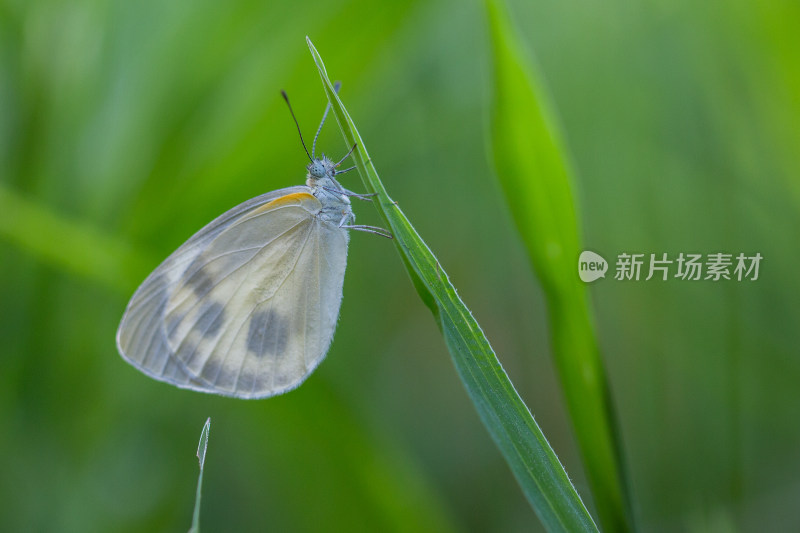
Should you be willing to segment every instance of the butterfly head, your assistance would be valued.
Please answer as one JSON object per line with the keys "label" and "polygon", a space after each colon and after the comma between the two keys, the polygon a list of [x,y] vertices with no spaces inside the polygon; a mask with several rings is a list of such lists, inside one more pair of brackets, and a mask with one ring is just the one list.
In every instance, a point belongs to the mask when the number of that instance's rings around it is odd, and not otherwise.
{"label": "butterfly head", "polygon": [[335,163],[323,155],[322,158],[313,159],[311,163],[307,167],[307,185],[312,186],[317,185],[320,180],[331,179],[335,176],[336,172],[336,163]]}

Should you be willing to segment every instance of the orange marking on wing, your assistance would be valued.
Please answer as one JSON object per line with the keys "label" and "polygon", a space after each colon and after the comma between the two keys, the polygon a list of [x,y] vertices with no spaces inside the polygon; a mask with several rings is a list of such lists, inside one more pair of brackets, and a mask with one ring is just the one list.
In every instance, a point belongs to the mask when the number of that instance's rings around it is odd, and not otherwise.
{"label": "orange marking on wing", "polygon": [[306,192],[298,192],[296,193],[291,193],[277,198],[260,207],[253,211],[254,214],[278,207],[289,205],[300,205],[305,201],[317,199],[311,194]]}
{"label": "orange marking on wing", "polygon": [[295,193],[291,193],[284,196],[277,198],[263,206],[268,208],[275,207],[292,203],[298,204],[305,200],[312,199],[316,199],[312,194],[305,192],[299,192]]}

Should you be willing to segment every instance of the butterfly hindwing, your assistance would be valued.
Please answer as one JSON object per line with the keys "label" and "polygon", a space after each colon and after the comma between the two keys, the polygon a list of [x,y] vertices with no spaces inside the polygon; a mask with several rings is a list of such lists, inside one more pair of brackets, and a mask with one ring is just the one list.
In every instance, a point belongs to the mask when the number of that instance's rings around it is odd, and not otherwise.
{"label": "butterfly hindwing", "polygon": [[332,339],[341,299],[348,238],[346,231],[314,216],[322,206],[307,187],[298,186],[262,195],[223,214],[190,239],[158,267],[139,288],[129,304],[118,333],[119,349],[130,362],[152,377],[186,388],[246,398],[267,397],[297,387],[322,360]]}

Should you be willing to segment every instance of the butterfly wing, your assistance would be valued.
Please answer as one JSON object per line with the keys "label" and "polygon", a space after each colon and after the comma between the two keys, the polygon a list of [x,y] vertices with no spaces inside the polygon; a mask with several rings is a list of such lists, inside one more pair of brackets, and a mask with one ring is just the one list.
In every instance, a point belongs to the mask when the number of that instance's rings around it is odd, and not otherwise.
{"label": "butterfly wing", "polygon": [[228,211],[194,235],[155,270],[132,297],[117,333],[118,348],[125,359],[151,377],[185,388],[245,398],[263,398],[284,392],[298,386],[324,358],[332,339],[340,306],[348,240],[348,232],[316,217],[322,206],[307,187],[298,186],[263,195]]}

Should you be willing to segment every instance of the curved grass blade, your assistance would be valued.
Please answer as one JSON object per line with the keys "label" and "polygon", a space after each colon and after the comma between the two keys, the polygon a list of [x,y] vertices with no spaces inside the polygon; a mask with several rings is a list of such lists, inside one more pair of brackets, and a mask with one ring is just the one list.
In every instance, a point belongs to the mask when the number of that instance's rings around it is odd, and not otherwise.
{"label": "curved grass blade", "polygon": [[571,172],[541,86],[530,63],[524,56],[518,40],[509,22],[502,0],[486,0],[492,48],[494,94],[491,127],[491,143],[497,175],[516,224],[521,234],[534,269],[540,280],[547,299],[555,360],[601,524],[608,531],[631,531],[633,525],[618,436],[606,378],[595,335],[585,288],[579,280],[576,269],[580,252],[579,220],[571,189]]}
{"label": "curved grass blade", "polygon": [[415,287],[423,300],[433,313],[442,332],[456,368],[481,419],[501,451],[533,508],[549,531],[598,531],[593,521],[552,449],[507,376],[478,324],[459,297],[439,263],[396,204],[387,194],[354,124],[334,89],[321,58],[309,39],[308,44],[318,69],[332,110],[348,145],[357,144],[353,156],[357,169],[368,192],[377,194],[374,204],[394,235],[394,240]]}
{"label": "curved grass blade", "polygon": [[199,533],[199,522],[201,498],[202,481],[206,454],[210,430],[210,418],[208,418],[205,423],[202,429],[197,451],[197,455],[200,470],[198,478],[196,493],[196,497],[192,523],[189,533]]}

